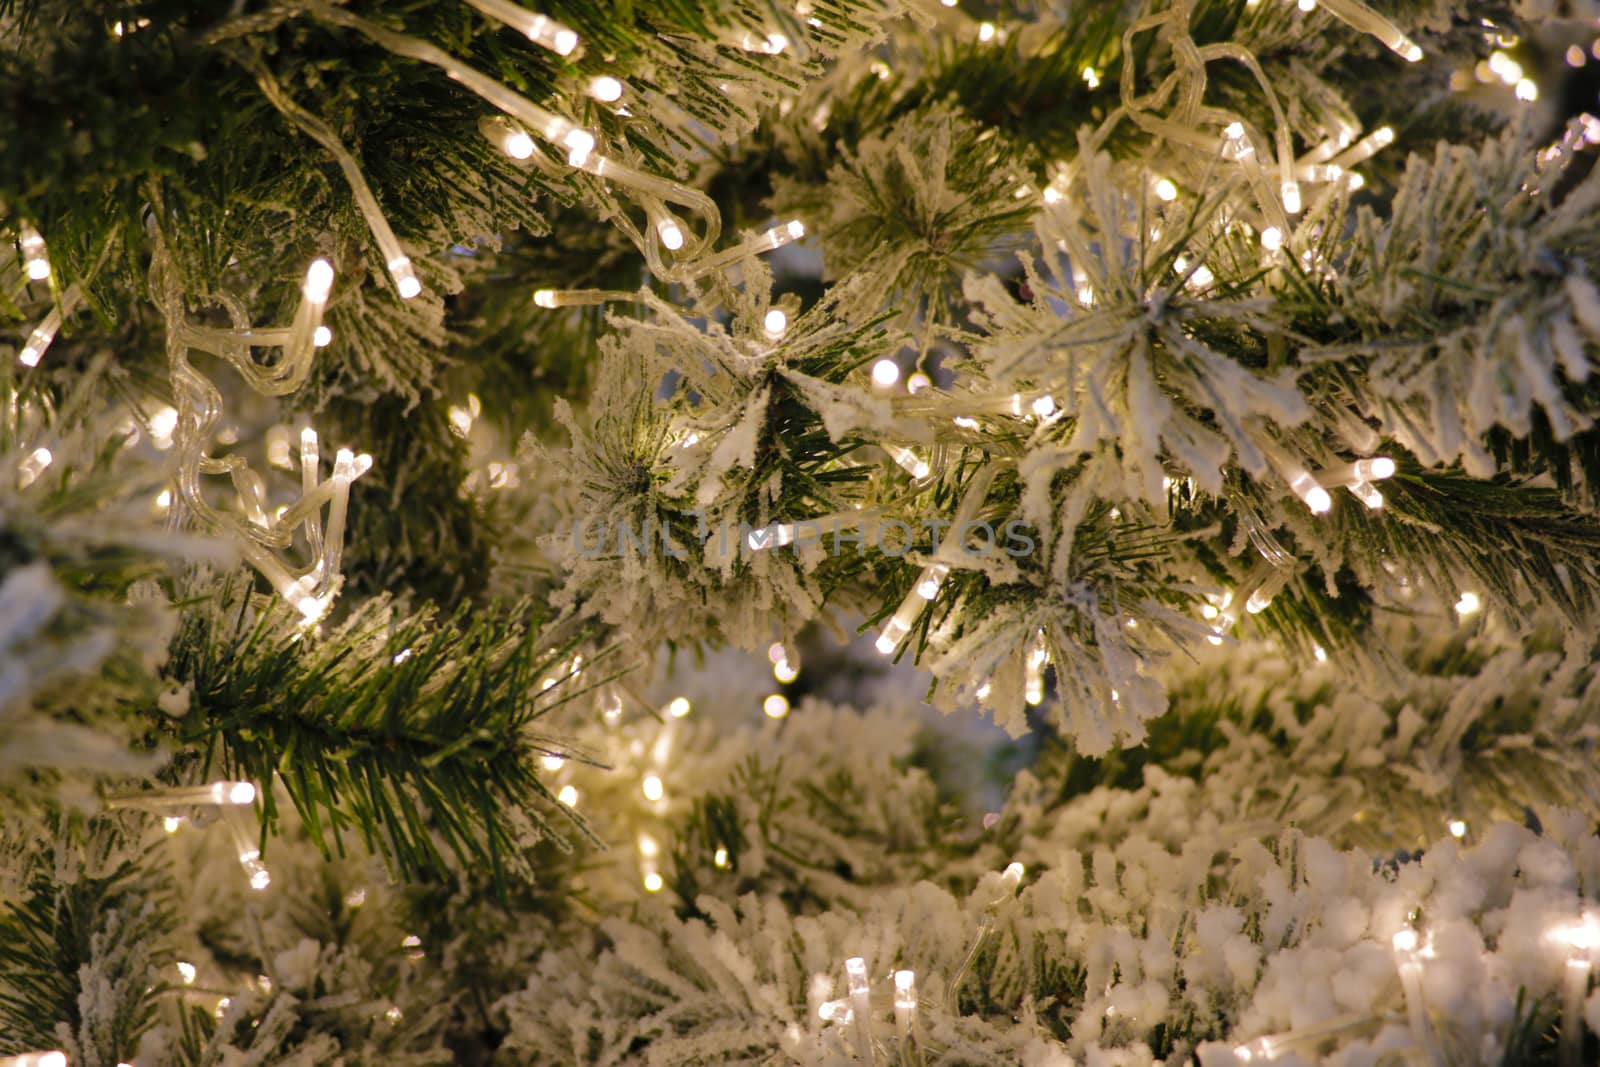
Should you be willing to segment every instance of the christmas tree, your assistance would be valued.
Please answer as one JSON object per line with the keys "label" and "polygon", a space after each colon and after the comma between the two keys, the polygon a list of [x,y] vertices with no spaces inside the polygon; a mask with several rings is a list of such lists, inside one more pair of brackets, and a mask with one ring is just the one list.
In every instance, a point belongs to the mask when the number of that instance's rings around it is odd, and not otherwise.
{"label": "christmas tree", "polygon": [[1600,1063],[1600,909],[1599,388],[1598,15],[1589,0],[1129,0],[1123,3],[937,0],[353,0],[5,0],[0,23],[0,1066],[331,1064],[769,1065],[1520,1064]]}

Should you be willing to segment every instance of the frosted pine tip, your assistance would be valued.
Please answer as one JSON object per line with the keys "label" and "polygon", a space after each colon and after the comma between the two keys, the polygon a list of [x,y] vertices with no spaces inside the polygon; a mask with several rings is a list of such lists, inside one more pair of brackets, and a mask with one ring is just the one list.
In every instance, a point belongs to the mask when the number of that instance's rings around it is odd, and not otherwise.
{"label": "frosted pine tip", "polygon": [[772,308],[766,314],[763,321],[763,330],[772,339],[781,338],[788,328],[788,316],[782,308]]}
{"label": "frosted pine tip", "polygon": [[624,85],[614,77],[602,75],[591,80],[588,89],[589,95],[602,102],[609,103],[615,102],[620,99],[624,91]]}
{"label": "frosted pine tip", "polygon": [[302,292],[308,301],[318,304],[325,303],[329,296],[334,278],[334,269],[326,259],[319,258],[313,261],[308,268]]}

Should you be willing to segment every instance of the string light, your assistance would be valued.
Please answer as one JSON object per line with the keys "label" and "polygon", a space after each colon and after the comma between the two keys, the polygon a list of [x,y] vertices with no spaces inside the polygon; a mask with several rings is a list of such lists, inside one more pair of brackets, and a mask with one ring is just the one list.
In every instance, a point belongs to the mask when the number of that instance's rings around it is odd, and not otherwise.
{"label": "string light", "polygon": [[23,221],[19,226],[19,244],[23,255],[27,277],[34,281],[40,281],[50,278],[51,268],[44,240],[38,231],[30,223]]}
{"label": "string light", "polygon": [[789,323],[787,312],[780,308],[771,308],[766,313],[763,320],[763,330],[769,339],[776,340],[782,337],[787,331]]}
{"label": "string light", "polygon": [[577,805],[579,798],[578,790],[573,786],[569,784],[562,787],[557,795],[557,800],[562,804],[570,808]]}
{"label": "string light", "polygon": [[799,673],[798,669],[788,662],[781,662],[773,666],[773,674],[776,680],[783,684],[790,684],[796,680]]}
{"label": "string light", "polygon": [[544,15],[531,12],[507,0],[465,0],[468,4],[487,16],[525,34],[529,40],[563,57],[572,55],[579,43],[579,36],[575,31]]}
{"label": "string light", "polygon": [[671,700],[667,708],[669,715],[675,718],[682,718],[688,715],[691,710],[691,703],[687,698],[680,696]]}
{"label": "string light", "polygon": [[789,700],[781,694],[771,694],[763,700],[763,711],[766,716],[773,719],[781,719],[787,716],[790,710]]}
{"label": "string light", "polygon": [[664,796],[664,787],[662,781],[658,775],[652,773],[645,776],[641,784],[643,795],[649,800],[653,802],[662,800]]}
{"label": "string light", "polygon": [[257,793],[254,785],[246,781],[222,780],[203,785],[173,787],[141,792],[112,794],[105,799],[106,810],[122,810],[127,809],[159,812],[197,806],[248,806],[254,803]]}
{"label": "string light", "polygon": [[18,362],[27,367],[36,366],[55,338],[66,316],[75,310],[81,297],[80,291],[75,284],[63,292],[60,303],[52,308],[41,322],[31,331],[18,356]]}
{"label": "string light", "polygon": [[53,454],[48,448],[40,447],[34,450],[18,464],[18,489],[26,488],[34,482],[38,477],[51,463],[53,459]]}
{"label": "string light", "polygon": [[1178,193],[1177,187],[1170,179],[1162,178],[1155,185],[1156,196],[1163,202],[1171,202],[1177,199]]}
{"label": "string light", "polygon": [[197,975],[197,970],[193,964],[185,961],[179,961],[174,965],[179,972],[181,981],[185,985],[192,985],[196,979]]}
{"label": "string light", "polygon": [[863,1063],[871,1063],[873,1059],[872,1047],[870,989],[865,961],[862,957],[850,957],[845,962],[847,992],[853,1017],[853,1026],[858,1060]]}
{"label": "string light", "polygon": [[1045,677],[1044,670],[1049,661],[1049,653],[1043,631],[1035,632],[1032,645],[1024,656],[1024,700],[1031,706],[1039,706],[1043,701],[1045,693]]}
{"label": "string light", "polygon": [[872,368],[871,375],[875,384],[884,387],[892,386],[897,383],[900,377],[900,369],[895,359],[884,357],[875,362]]}
{"label": "string light", "polygon": [[894,971],[894,1010],[897,1034],[903,1046],[907,1044],[913,1039],[916,1021],[917,995],[914,972],[907,969]]}
{"label": "string light", "polygon": [[910,449],[890,443],[884,443],[880,445],[896,463],[916,480],[920,481],[928,477],[932,471],[930,465],[918,455]]}
{"label": "string light", "polygon": [[624,84],[616,78],[606,75],[594,77],[589,83],[587,91],[591,97],[604,103],[613,103],[621,99],[624,93]]}
{"label": "string light", "polygon": [[1282,248],[1283,242],[1283,232],[1278,226],[1267,226],[1260,232],[1260,244],[1269,251],[1276,251]]}
{"label": "string light", "polygon": [[1454,609],[1460,616],[1467,616],[1478,612],[1482,605],[1481,599],[1477,593],[1469,591],[1463,591],[1454,605]]}

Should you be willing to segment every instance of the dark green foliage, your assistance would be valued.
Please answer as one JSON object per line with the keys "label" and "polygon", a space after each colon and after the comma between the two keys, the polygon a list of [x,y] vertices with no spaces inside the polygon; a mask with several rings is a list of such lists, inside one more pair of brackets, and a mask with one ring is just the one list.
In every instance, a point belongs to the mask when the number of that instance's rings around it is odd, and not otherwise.
{"label": "dark green foliage", "polygon": [[[175,728],[177,738],[216,770],[264,784],[280,780],[318,845],[343,852],[342,835],[354,831],[406,876],[445,871],[443,849],[501,882],[509,864],[522,869],[528,832],[556,833],[541,813],[541,801],[552,807],[550,793],[533,770],[537,755],[561,750],[557,742],[536,732],[538,721],[572,694],[574,681],[557,670],[571,643],[541,635],[522,617],[525,607],[478,611],[466,608],[437,621],[428,613],[396,619],[376,600],[324,637],[302,631],[275,605],[257,613],[245,597],[223,614],[191,610],[176,641],[169,673],[175,681],[193,686],[192,710]],[[266,829],[277,817],[272,790],[262,790]],[[560,682],[543,690],[540,681],[553,671]]]}

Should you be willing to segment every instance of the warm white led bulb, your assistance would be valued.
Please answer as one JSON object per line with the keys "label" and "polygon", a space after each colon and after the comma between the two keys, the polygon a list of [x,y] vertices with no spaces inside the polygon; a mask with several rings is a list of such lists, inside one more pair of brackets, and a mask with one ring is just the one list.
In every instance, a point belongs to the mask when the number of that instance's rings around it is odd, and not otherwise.
{"label": "warm white led bulb", "polygon": [[660,221],[657,225],[657,233],[664,247],[671,251],[677,251],[685,245],[685,236],[680,226],[673,220],[669,218]]}
{"label": "warm white led bulb", "polygon": [[781,694],[771,694],[763,700],[763,711],[766,716],[773,719],[782,719],[790,712],[790,702]]}
{"label": "warm white led bulb", "polygon": [[313,345],[318,348],[327,347],[333,341],[333,334],[330,328],[324,325],[319,325],[313,332]]}
{"label": "warm white led bulb", "polygon": [[551,38],[553,50],[563,56],[570,55],[577,46],[579,39],[576,32],[565,28],[556,31]]}
{"label": "warm white led bulb", "polygon": [[664,787],[660,777],[654,774],[649,774],[642,780],[641,787],[644,796],[651,801],[660,801],[664,795]]}
{"label": "warm white led bulb", "polygon": [[770,337],[775,339],[782,336],[788,328],[788,316],[782,308],[772,308],[765,315],[763,322],[764,332]]}
{"label": "warm white led bulb", "polygon": [[595,146],[595,137],[587,131],[582,129],[572,129],[564,137],[562,143],[568,150],[568,164],[575,168],[582,167],[589,157]]}
{"label": "warm white led bulb", "polygon": [[692,709],[691,703],[687,698],[680,696],[673,699],[669,704],[667,709],[669,714],[675,718],[681,718],[687,716]]}
{"label": "warm white led bulb", "polygon": [[1155,190],[1157,197],[1164,202],[1174,201],[1178,195],[1178,188],[1170,179],[1162,178],[1156,183]]}
{"label": "warm white led bulb", "polygon": [[516,160],[524,160],[531,157],[535,149],[535,143],[529,134],[522,130],[518,129],[508,132],[502,143],[502,147],[508,156]]}
{"label": "warm white led bulb", "polygon": [[1393,936],[1392,943],[1395,950],[1401,952],[1412,952],[1417,948],[1418,938],[1414,930],[1402,929]]}
{"label": "warm white led bulb", "polygon": [[326,259],[319,258],[313,261],[308,268],[303,289],[303,294],[307,300],[318,304],[325,303],[329,296],[334,278],[334,269]]}
{"label": "warm white led bulb", "polygon": [[879,360],[874,364],[871,373],[873,381],[878,385],[886,387],[894,385],[900,378],[900,369],[896,361],[887,357]]}
{"label": "warm white led bulb", "polygon": [[615,102],[620,99],[624,91],[623,85],[618,79],[603,74],[591,80],[588,89],[590,95],[601,102],[610,103]]}
{"label": "warm white led bulb", "polygon": [[1295,180],[1282,183],[1280,191],[1284,209],[1289,214],[1299,214],[1303,207],[1300,186]]}
{"label": "warm white led bulb", "polygon": [[560,803],[568,807],[575,807],[579,798],[578,792],[574,786],[570,785],[565,785],[558,793],[557,798]]}
{"label": "warm white led bulb", "polygon": [[1270,251],[1275,251],[1281,248],[1283,244],[1283,233],[1277,226],[1269,226],[1261,231],[1260,240],[1263,247]]}

